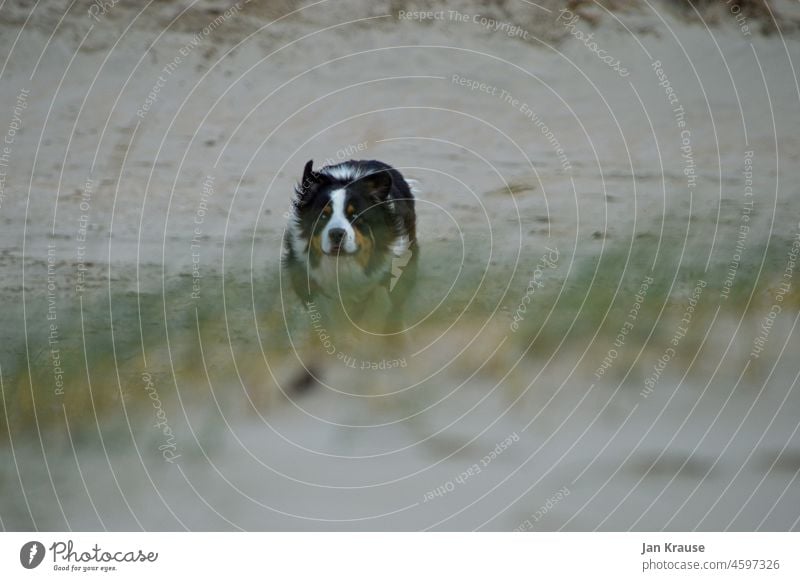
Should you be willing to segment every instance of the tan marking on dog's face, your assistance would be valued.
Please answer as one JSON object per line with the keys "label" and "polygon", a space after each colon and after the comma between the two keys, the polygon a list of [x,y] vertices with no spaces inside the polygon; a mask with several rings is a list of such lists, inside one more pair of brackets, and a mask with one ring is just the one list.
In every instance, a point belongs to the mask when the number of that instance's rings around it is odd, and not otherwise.
{"label": "tan marking on dog's face", "polygon": [[310,247],[313,252],[317,255],[322,255],[322,247],[321,234],[318,233],[312,236],[310,242]]}
{"label": "tan marking on dog's face", "polygon": [[354,228],[358,250],[355,256],[356,260],[362,268],[366,267],[372,257],[373,247],[372,238],[365,236],[358,228]]}

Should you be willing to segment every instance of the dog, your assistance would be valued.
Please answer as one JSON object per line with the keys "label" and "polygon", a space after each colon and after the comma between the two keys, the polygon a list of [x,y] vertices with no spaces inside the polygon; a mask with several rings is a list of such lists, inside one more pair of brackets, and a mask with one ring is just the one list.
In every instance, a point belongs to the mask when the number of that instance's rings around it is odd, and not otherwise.
{"label": "dog", "polygon": [[415,200],[410,183],[392,166],[377,160],[351,160],[314,170],[312,159],[306,163],[301,180],[295,187],[289,221],[284,238],[283,266],[294,291],[307,307],[317,308],[321,303],[326,314],[336,311],[345,316],[326,326],[338,326],[342,322],[363,332],[362,324],[380,329],[382,335],[395,337],[403,333],[405,304],[416,280],[419,251],[416,236]]}

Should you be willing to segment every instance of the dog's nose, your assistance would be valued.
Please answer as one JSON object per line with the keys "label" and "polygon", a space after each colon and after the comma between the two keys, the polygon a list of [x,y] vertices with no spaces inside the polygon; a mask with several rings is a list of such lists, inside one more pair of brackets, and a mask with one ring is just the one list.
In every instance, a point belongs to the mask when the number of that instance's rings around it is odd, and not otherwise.
{"label": "dog's nose", "polygon": [[332,244],[338,246],[343,242],[346,232],[343,228],[332,228],[329,232],[329,237]]}

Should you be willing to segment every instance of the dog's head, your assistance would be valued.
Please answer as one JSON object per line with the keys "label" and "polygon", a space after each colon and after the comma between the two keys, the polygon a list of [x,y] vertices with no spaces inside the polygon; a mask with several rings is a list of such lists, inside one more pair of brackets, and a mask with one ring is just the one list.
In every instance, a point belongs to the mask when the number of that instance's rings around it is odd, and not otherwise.
{"label": "dog's head", "polygon": [[319,172],[312,170],[313,162],[309,161],[305,166],[302,178],[295,190],[294,211],[300,237],[307,243],[307,251],[318,256],[333,256],[339,258],[354,257],[363,265],[367,264],[376,250],[387,245],[391,236],[393,218],[387,200],[392,187],[392,177],[388,171],[365,173],[356,162],[348,162],[323,168]]}

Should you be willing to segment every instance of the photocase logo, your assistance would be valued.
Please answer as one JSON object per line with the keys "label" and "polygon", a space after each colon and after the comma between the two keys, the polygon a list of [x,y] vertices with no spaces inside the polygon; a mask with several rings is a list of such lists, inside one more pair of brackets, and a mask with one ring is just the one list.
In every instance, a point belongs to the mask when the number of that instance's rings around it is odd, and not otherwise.
{"label": "photocase logo", "polygon": [[23,567],[27,569],[33,569],[40,565],[45,556],[45,548],[43,544],[37,541],[30,541],[23,545],[20,551],[20,561]]}
{"label": "photocase logo", "polygon": [[408,263],[412,257],[412,253],[410,249],[406,249],[402,255],[393,258],[391,265],[391,277],[389,291],[393,291],[394,288]]}

